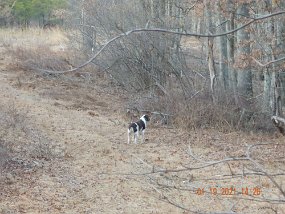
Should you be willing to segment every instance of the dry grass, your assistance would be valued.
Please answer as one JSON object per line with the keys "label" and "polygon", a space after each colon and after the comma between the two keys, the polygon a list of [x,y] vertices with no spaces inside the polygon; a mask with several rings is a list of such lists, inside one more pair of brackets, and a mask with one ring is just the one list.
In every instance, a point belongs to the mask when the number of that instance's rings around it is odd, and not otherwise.
{"label": "dry grass", "polygon": [[0,40],[3,45],[12,49],[16,49],[20,47],[23,48],[28,49],[32,49],[36,47],[43,46],[51,47],[51,50],[57,51],[66,49],[66,43],[68,40],[66,36],[64,34],[62,30],[55,28],[54,28],[50,30],[46,30],[39,28],[30,28],[22,30],[23,29],[15,28],[8,28],[6,29],[1,29],[0,32]]}
{"label": "dry grass", "polygon": [[70,68],[70,64],[69,61],[72,54],[67,45],[68,40],[64,33],[59,29],[44,30],[40,28],[30,28],[25,30],[17,29],[0,29],[0,40],[8,55],[10,56],[11,65],[16,66],[21,69],[29,70],[38,68],[54,70],[60,70]]}

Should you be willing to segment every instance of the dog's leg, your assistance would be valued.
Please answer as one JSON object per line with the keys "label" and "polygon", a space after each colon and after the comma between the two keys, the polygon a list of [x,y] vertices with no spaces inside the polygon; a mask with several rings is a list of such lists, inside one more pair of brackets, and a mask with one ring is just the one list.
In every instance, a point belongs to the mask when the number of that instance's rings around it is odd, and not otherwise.
{"label": "dog's leg", "polygon": [[137,133],[140,131],[138,131],[134,133],[134,143],[136,144],[137,143],[137,139],[139,134]]}
{"label": "dog's leg", "polygon": [[142,143],[144,143],[144,130],[142,130]]}
{"label": "dog's leg", "polygon": [[130,129],[128,129],[128,145],[130,142]]}

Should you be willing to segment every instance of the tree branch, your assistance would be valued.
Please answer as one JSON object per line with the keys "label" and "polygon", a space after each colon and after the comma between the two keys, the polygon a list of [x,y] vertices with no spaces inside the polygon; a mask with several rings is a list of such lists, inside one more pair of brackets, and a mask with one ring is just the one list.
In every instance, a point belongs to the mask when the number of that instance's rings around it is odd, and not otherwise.
{"label": "tree branch", "polygon": [[262,67],[266,67],[270,65],[280,61],[285,60],[285,57],[280,58],[275,60],[270,61],[264,64],[257,60],[256,58],[252,57],[251,57],[258,65]]}
{"label": "tree branch", "polygon": [[261,16],[253,19],[241,26],[232,30],[223,33],[215,34],[198,34],[196,33],[178,32],[170,30],[157,28],[149,29],[146,28],[134,29],[121,34],[111,39],[104,44],[95,55],[94,55],[88,60],[82,64],[77,67],[68,70],[62,71],[53,71],[44,69],[36,68],[32,68],[34,69],[43,72],[54,74],[62,74],[76,71],[88,65],[89,64],[100,55],[100,53],[112,43],[117,40],[121,38],[126,37],[130,35],[135,33],[148,32],[155,32],[171,34],[175,35],[188,36],[196,37],[211,38],[209,37],[214,38],[223,36],[234,33],[248,26],[257,21],[280,15],[285,14],[285,11],[281,11],[270,14]]}

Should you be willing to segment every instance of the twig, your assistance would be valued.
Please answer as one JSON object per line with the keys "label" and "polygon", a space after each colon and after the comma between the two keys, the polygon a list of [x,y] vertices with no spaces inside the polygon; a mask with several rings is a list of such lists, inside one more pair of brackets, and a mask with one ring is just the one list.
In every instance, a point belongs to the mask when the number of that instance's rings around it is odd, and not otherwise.
{"label": "twig", "polygon": [[145,112],[157,115],[159,115],[171,117],[176,116],[174,114],[170,114],[156,111],[153,111],[145,109],[139,109],[135,107],[131,108],[128,108],[126,109],[133,110],[140,112]]}

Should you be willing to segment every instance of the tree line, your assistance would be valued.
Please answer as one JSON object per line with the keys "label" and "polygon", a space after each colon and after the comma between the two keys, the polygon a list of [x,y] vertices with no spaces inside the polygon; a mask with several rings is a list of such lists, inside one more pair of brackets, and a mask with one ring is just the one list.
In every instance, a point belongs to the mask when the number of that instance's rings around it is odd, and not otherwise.
{"label": "tree line", "polygon": [[[85,56],[87,61],[84,65],[91,63],[108,73],[110,77],[128,91],[145,91],[152,102],[147,106],[140,106],[140,108],[163,113],[167,115],[181,115],[182,120],[193,121],[189,126],[203,125],[216,122],[235,127],[250,126],[257,128],[270,128],[271,121],[284,133],[283,109],[285,104],[285,75],[284,68],[285,32],[284,17],[285,3],[281,0],[270,1],[266,0],[257,1],[251,0],[240,1],[234,0],[213,1],[207,0],[125,0],[114,1],[92,0],[69,1],[51,0],[11,0],[0,1],[1,15],[0,22],[4,25],[10,22],[26,26],[35,20],[43,27],[57,10],[65,6],[69,11],[69,17],[66,25],[73,30],[70,39],[73,47],[77,47],[80,57]],[[199,44],[197,49],[193,48],[194,41]],[[116,37],[132,31],[130,35]],[[145,29],[138,32],[133,32],[137,29]]]}
{"label": "tree line", "polygon": [[43,26],[48,23],[53,22],[55,24],[60,21],[58,17],[53,13],[66,7],[68,1],[62,0],[0,0],[0,26],[23,26],[27,27],[33,24],[33,22],[38,24],[39,26]]}

